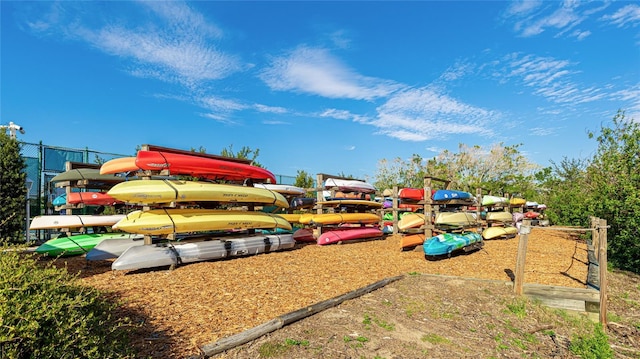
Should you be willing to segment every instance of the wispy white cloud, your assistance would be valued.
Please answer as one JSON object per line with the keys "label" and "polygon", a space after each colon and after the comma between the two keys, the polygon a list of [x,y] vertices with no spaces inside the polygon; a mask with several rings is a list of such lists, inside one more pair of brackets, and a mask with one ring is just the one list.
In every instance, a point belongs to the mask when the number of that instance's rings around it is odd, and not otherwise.
{"label": "wispy white cloud", "polygon": [[[523,0],[512,2],[505,10],[503,16],[508,21],[512,21],[514,31],[524,37],[530,37],[539,35],[546,31],[550,31],[556,37],[569,36],[581,41],[593,32],[589,29],[575,29],[579,25],[585,23],[589,18],[610,8],[611,1],[593,2],[583,2],[571,0],[548,2]],[[637,21],[633,4],[617,11],[615,15],[604,15],[602,19],[613,21]]]}
{"label": "wispy white cloud", "polygon": [[571,37],[575,37],[578,41],[581,41],[591,35],[591,31],[584,31],[576,30],[570,34]]}
{"label": "wispy white cloud", "polygon": [[528,129],[529,133],[530,134],[536,136],[548,136],[553,134],[557,132],[557,128],[545,127],[534,127]]}
{"label": "wispy white cloud", "polygon": [[608,22],[619,27],[632,26],[637,26],[640,22],[640,5],[636,4],[629,4],[617,10],[615,13],[601,16],[601,20]]}
{"label": "wispy white cloud", "polygon": [[273,58],[269,68],[265,69],[259,76],[271,89],[279,91],[292,91],[317,95],[328,98],[340,98],[362,100],[372,100],[376,98],[387,96],[398,89],[399,85],[391,81],[361,75],[346,65],[326,49],[301,46],[283,56]]}
{"label": "wispy white cloud", "polygon": [[533,11],[538,8],[542,5],[542,1],[534,0],[519,0],[510,2],[505,12],[505,16],[525,16],[529,14]]}
{"label": "wispy white cloud", "polygon": [[227,116],[219,114],[213,113],[202,113],[199,115],[205,118],[213,120],[217,122],[229,125],[237,125],[238,123]]}
{"label": "wispy white cloud", "polygon": [[290,123],[284,121],[276,120],[266,120],[261,122],[264,124],[267,125],[290,125]]}
{"label": "wispy white cloud", "polygon": [[424,149],[430,152],[439,153],[443,151],[444,149],[439,147],[433,146],[429,146]]}
{"label": "wispy white cloud", "polygon": [[532,55],[525,55],[516,53],[512,53],[504,57],[502,63],[505,67],[494,74],[501,80],[510,79],[522,84],[533,89],[532,93],[541,96],[554,103],[576,104],[590,102],[604,98],[605,94],[601,89],[593,87],[582,88],[572,80],[572,77],[580,72],[574,68],[576,64],[566,60],[560,60],[550,57],[543,57]]}
{"label": "wispy white cloud", "polygon": [[349,111],[345,110],[340,110],[331,108],[333,109],[327,109],[318,114],[319,117],[325,117],[332,118],[340,120],[347,120],[360,123],[366,123],[364,124],[370,123],[370,119],[366,116],[355,114]]}
{"label": "wispy white cloud", "polygon": [[154,78],[162,81],[182,84],[188,87],[195,87],[199,82],[220,79],[243,69],[242,61],[236,56],[220,50],[215,45],[223,35],[220,29],[206,20],[202,15],[191,9],[187,3],[177,2],[157,2],[142,1],[117,4],[128,8],[124,11],[135,14],[135,22],[115,11],[102,14],[101,21],[95,21],[95,16],[85,16],[92,4],[85,2],[82,11],[72,2],[55,2],[39,20],[30,23],[32,31],[45,31],[52,35],[62,34],[66,38],[87,43],[97,50],[130,62],[124,64],[132,75]]}
{"label": "wispy white cloud", "polygon": [[280,107],[269,106],[260,104],[254,104],[254,108],[258,111],[263,113],[267,113],[284,114],[289,112],[286,108]]}
{"label": "wispy white cloud", "polygon": [[405,141],[422,141],[455,134],[472,134],[486,136],[490,136],[494,133],[489,128],[489,124],[500,119],[501,115],[497,112],[476,107],[459,101],[432,88],[426,87],[422,88],[409,89],[396,93],[384,104],[377,108],[377,118],[370,123],[377,128],[379,133]]}
{"label": "wispy white cloud", "polygon": [[458,60],[451,66],[446,70],[443,73],[440,77],[440,79],[447,82],[457,80],[464,77],[469,74],[474,73],[475,66],[469,62]]}
{"label": "wispy white cloud", "polygon": [[346,145],[345,150],[350,151],[352,151],[356,149],[356,146],[352,145],[348,146],[347,147]]}

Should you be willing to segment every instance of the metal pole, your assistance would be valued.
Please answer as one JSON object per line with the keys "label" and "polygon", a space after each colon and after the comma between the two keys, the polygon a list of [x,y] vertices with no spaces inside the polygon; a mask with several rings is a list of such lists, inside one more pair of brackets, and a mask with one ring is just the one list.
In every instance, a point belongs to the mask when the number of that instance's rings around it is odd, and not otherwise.
{"label": "metal pole", "polygon": [[30,199],[28,194],[27,193],[26,208],[26,242],[29,243],[30,241],[30,228],[29,230],[30,224]]}

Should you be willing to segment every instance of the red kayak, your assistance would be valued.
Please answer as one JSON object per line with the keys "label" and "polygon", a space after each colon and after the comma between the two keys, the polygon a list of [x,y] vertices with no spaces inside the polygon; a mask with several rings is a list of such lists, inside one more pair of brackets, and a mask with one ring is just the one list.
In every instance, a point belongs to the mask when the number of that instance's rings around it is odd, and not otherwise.
{"label": "red kayak", "polygon": [[538,218],[540,215],[541,214],[536,212],[530,211],[528,213],[527,211],[524,215],[525,218],[532,219]]}
{"label": "red kayak", "polygon": [[140,169],[147,170],[157,170],[155,171],[167,170],[173,175],[190,175],[196,177],[201,177],[210,179],[236,181],[242,181],[246,179],[250,179],[257,182],[267,182],[272,184],[276,184],[276,179],[273,173],[263,168],[247,164],[202,156],[181,154],[168,152],[152,151],[139,150],[135,162]]}
{"label": "red kayak", "polygon": [[398,192],[398,198],[403,199],[415,201],[419,201],[424,199],[424,188],[401,188]]}
{"label": "red kayak", "polygon": [[293,235],[293,239],[298,242],[316,242],[316,240],[313,235],[313,230],[308,228],[303,228],[296,230]]}
{"label": "red kayak", "polygon": [[320,235],[317,240],[317,245],[324,245],[345,241],[359,239],[372,238],[379,237],[383,236],[383,232],[379,228],[375,227],[354,227],[350,228],[346,227],[343,229],[337,229],[325,232]]}
{"label": "red kayak", "polygon": [[67,197],[67,204],[81,204],[93,206],[112,205],[123,202],[117,200],[106,193],[102,192],[70,192]]}

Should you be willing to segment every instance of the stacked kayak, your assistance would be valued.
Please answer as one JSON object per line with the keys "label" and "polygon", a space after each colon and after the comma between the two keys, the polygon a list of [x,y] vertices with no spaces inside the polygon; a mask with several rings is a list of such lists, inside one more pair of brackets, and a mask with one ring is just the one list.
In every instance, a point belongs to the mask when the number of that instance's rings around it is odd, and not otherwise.
{"label": "stacked kayak", "polygon": [[481,247],[483,243],[482,237],[479,233],[471,232],[465,233],[444,233],[430,238],[425,241],[423,245],[423,249],[426,256],[436,256],[449,255],[454,252],[462,250],[471,247]]}

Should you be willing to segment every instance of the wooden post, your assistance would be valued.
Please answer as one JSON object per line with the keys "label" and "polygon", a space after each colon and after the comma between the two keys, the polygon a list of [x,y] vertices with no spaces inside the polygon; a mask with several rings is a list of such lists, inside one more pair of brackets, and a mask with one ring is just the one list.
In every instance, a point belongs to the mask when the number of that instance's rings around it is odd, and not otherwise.
{"label": "wooden post", "polygon": [[592,241],[591,245],[591,249],[594,251],[594,255],[597,261],[599,260],[599,254],[600,232],[600,219],[595,217],[590,217],[592,230],[591,237]]}
{"label": "wooden post", "polygon": [[424,190],[424,194],[423,198],[424,202],[424,230],[425,240],[433,236],[432,213],[432,206],[431,187],[432,183],[431,181],[431,177],[425,177],[423,186]]}
{"label": "wooden post", "polygon": [[398,194],[399,190],[397,185],[393,187],[392,200],[392,210],[393,218],[392,216],[393,226],[393,235],[398,234],[399,231],[398,226]]}
{"label": "wooden post", "polygon": [[605,332],[607,328],[607,268],[607,221],[603,219],[599,219],[599,246],[596,253],[599,253],[598,266],[599,264],[600,298],[599,319]]}
{"label": "wooden post", "polygon": [[[316,187],[318,190],[316,196],[317,202],[321,202],[324,201],[323,192],[323,187],[324,179],[322,174],[317,174],[316,177]],[[318,206],[318,207],[316,211],[317,214],[322,214],[323,212],[322,206]]]}
{"label": "wooden post", "polygon": [[520,228],[520,232],[517,255],[516,262],[516,266],[514,282],[514,291],[516,295],[522,295],[523,293],[524,277],[528,236],[531,230],[530,223],[532,222],[529,220],[524,220]]}

